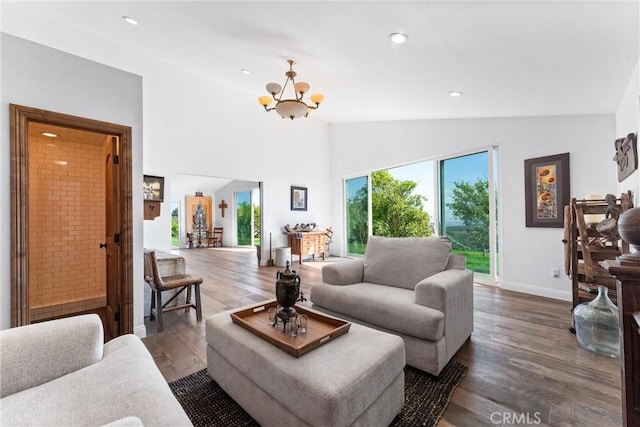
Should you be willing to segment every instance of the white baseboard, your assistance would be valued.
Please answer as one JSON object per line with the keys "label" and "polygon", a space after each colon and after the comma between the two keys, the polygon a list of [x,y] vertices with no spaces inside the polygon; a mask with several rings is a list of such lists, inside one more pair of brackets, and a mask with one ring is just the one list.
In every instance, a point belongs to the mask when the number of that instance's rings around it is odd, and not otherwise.
{"label": "white baseboard", "polygon": [[501,286],[503,289],[527,294],[550,298],[565,301],[572,301],[572,295],[571,291],[567,291],[540,287],[527,284],[512,282],[502,281]]}
{"label": "white baseboard", "polygon": [[134,334],[140,338],[142,338],[141,339],[146,337],[146,327],[144,324],[134,328]]}

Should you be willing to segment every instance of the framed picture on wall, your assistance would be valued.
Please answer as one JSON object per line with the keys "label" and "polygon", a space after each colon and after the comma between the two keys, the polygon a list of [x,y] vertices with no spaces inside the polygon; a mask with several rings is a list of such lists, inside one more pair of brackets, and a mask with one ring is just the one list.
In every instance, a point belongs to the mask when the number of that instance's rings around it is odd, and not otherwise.
{"label": "framed picture on wall", "polygon": [[153,176],[147,175],[143,175],[143,200],[163,201],[164,191],[164,177]]}
{"label": "framed picture on wall", "polygon": [[307,188],[303,187],[291,186],[291,211],[307,211]]}
{"label": "framed picture on wall", "polygon": [[549,227],[560,228],[564,227],[564,207],[570,203],[570,174],[569,153],[561,154],[525,160],[525,193],[526,227]]}

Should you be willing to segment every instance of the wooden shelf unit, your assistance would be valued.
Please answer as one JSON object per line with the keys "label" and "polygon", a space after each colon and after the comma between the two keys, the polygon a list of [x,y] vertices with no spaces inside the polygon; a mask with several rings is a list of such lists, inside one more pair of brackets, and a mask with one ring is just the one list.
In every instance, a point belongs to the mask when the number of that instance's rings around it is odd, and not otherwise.
{"label": "wooden shelf unit", "polygon": [[153,220],[160,215],[161,206],[161,202],[159,201],[148,200],[144,200],[144,220]]}
{"label": "wooden shelf unit", "polygon": [[[614,260],[623,253],[628,253],[628,244],[621,239],[613,240],[603,238],[594,225],[586,224],[585,215],[597,214],[602,215],[607,214],[608,204],[603,200],[579,200],[572,198],[570,204],[565,207],[565,237],[563,241],[565,245],[565,269],[572,281],[573,308],[582,303],[593,300],[597,295],[598,286],[602,285],[608,287],[608,297],[617,305],[617,297],[616,280],[600,263],[606,260]],[[615,207],[620,211],[611,213],[610,217],[617,219],[621,213],[633,207],[632,195],[630,191],[617,198]]]}
{"label": "wooden shelf unit", "polygon": [[640,426],[640,325],[638,317],[640,309],[640,265],[616,261],[604,261],[604,267],[618,280],[618,290],[620,295],[619,312],[619,322],[621,354],[620,360],[621,368],[621,381],[622,419],[624,427]]}
{"label": "wooden shelf unit", "polygon": [[319,231],[317,232],[290,232],[286,233],[288,236],[288,241],[292,255],[299,255],[299,264],[303,264],[303,258],[306,256],[311,256],[314,260],[316,254],[321,254],[323,260],[325,259],[326,247],[326,231]]}

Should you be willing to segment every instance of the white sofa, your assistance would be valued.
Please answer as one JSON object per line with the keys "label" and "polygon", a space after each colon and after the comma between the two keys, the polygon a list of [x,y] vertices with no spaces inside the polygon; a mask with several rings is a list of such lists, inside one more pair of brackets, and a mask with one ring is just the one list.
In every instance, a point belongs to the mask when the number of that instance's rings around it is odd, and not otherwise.
{"label": "white sofa", "polygon": [[120,336],[104,344],[102,324],[98,315],[83,315],[0,331],[0,426],[98,426],[107,424],[121,426],[147,425],[152,426],[191,426],[191,422],[174,396],[145,346],[136,335]]}
{"label": "white sofa", "polygon": [[473,329],[473,272],[465,268],[465,256],[452,254],[450,241],[443,237],[417,238],[391,238],[370,236],[364,258],[338,262],[324,266],[322,270],[322,283],[312,284],[310,295],[313,308],[328,314],[398,335],[404,340],[407,364],[435,375],[439,373],[471,334]]}

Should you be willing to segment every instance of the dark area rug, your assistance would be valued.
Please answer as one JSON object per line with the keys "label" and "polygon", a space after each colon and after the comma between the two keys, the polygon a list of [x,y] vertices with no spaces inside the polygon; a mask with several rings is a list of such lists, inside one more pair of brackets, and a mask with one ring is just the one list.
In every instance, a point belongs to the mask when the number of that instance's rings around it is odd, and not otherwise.
{"label": "dark area rug", "polygon": [[[396,427],[421,426],[435,426],[447,407],[454,391],[467,373],[467,367],[455,361],[451,361],[440,374],[439,378],[410,367],[405,367],[405,404],[402,411],[390,425]],[[225,393],[215,381],[208,376],[207,370],[204,369],[168,384],[195,427],[216,426],[258,426],[257,422],[252,419],[230,396]]]}

